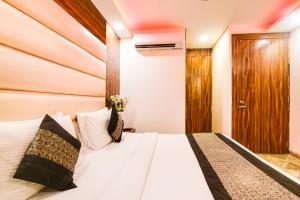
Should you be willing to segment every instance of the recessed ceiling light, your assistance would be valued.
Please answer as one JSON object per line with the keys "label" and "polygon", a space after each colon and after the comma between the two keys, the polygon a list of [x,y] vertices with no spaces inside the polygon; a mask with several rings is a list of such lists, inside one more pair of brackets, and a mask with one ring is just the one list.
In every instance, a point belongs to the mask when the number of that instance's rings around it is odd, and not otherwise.
{"label": "recessed ceiling light", "polygon": [[206,35],[202,35],[199,37],[199,41],[202,42],[206,42],[208,40],[208,36]]}
{"label": "recessed ceiling light", "polygon": [[121,23],[115,23],[113,27],[114,27],[115,30],[122,30],[124,27],[125,26]]}

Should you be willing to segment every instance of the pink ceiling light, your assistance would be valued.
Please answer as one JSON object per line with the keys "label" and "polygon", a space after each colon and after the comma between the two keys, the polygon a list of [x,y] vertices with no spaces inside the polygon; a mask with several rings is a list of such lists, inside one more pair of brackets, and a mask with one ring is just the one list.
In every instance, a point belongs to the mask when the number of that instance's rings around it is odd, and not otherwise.
{"label": "pink ceiling light", "polygon": [[272,25],[282,18],[286,16],[292,12],[296,9],[300,7],[300,1],[298,0],[285,0],[287,1],[283,1],[283,3],[276,8],[270,13],[269,18],[268,16],[261,25],[261,27],[265,30],[269,29]]}

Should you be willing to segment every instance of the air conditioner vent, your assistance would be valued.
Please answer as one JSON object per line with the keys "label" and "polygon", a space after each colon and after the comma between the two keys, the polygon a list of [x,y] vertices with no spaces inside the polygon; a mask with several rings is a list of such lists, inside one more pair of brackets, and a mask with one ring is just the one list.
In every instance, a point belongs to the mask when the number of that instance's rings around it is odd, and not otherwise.
{"label": "air conditioner vent", "polygon": [[176,44],[174,43],[162,43],[158,44],[136,44],[135,47],[139,49],[143,49],[156,48],[175,48],[176,46]]}
{"label": "air conditioner vent", "polygon": [[134,46],[137,51],[145,51],[166,50],[179,50],[184,48],[184,40],[185,36],[183,31],[179,31],[177,32],[173,32],[153,33],[148,33],[134,34]]}

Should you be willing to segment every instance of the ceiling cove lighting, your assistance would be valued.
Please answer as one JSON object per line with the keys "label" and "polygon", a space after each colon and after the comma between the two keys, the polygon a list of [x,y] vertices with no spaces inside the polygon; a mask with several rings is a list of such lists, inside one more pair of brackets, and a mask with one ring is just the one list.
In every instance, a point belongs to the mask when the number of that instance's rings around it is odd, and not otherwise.
{"label": "ceiling cove lighting", "polygon": [[201,42],[205,42],[208,41],[209,37],[206,35],[201,35],[199,38],[200,43]]}
{"label": "ceiling cove lighting", "polygon": [[[288,15],[273,25],[269,30],[269,32],[290,32],[300,27],[300,8],[298,8]],[[300,1],[299,2],[300,4]]]}

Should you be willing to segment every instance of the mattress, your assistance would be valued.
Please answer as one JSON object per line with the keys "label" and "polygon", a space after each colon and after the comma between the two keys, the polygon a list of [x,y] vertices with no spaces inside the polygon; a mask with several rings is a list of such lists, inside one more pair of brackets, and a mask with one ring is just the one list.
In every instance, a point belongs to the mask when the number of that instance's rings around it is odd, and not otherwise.
{"label": "mattress", "polygon": [[[52,200],[67,199],[80,199],[115,200],[119,199],[138,200],[167,200],[165,199],[180,200],[184,199],[193,200],[200,199],[209,200],[214,198],[202,169],[192,148],[190,142],[185,134],[168,134],[146,133],[141,134],[123,133],[122,143],[111,143],[104,148],[98,151],[92,151],[84,148],[80,154],[78,163],[75,169],[74,182],[78,187],[74,189],[62,192],[54,191],[47,189],[30,198],[35,200],[44,199]],[[300,184],[298,180],[292,177],[288,174],[262,160],[239,144],[228,138],[228,139],[277,171],[296,183]]]}

